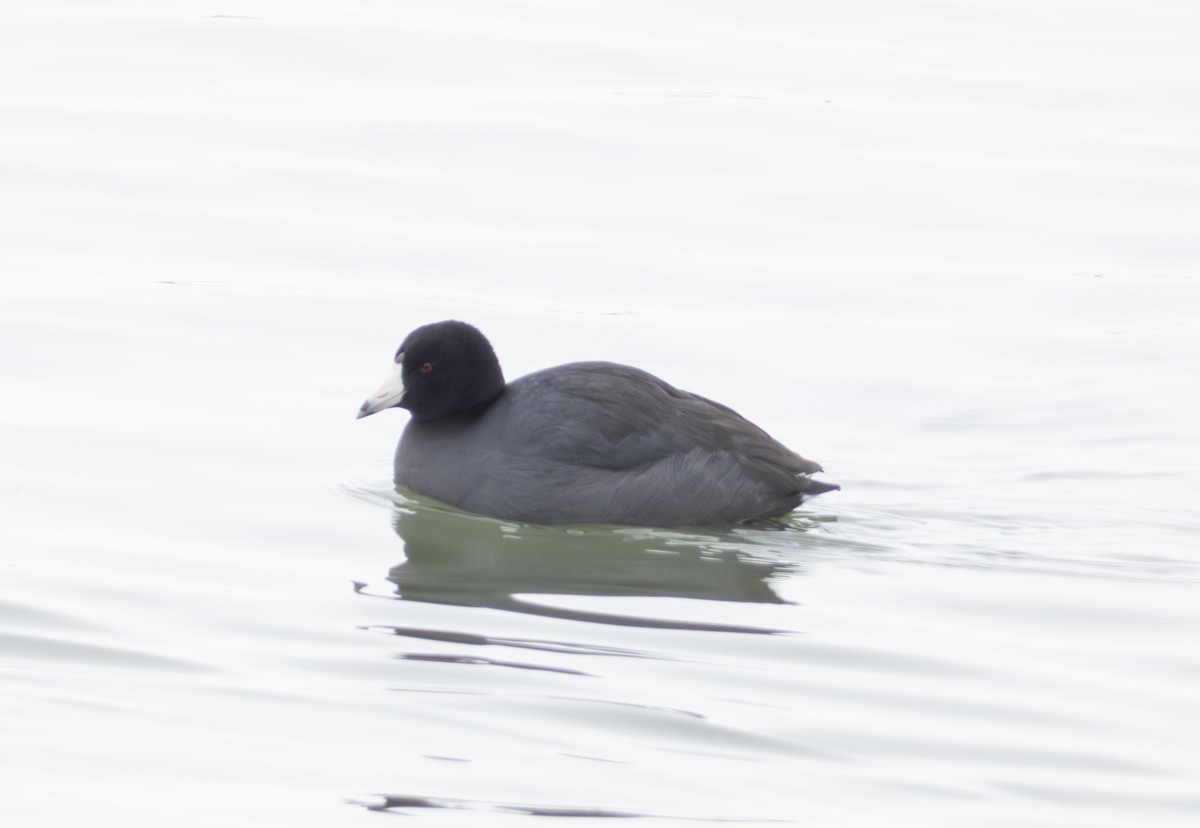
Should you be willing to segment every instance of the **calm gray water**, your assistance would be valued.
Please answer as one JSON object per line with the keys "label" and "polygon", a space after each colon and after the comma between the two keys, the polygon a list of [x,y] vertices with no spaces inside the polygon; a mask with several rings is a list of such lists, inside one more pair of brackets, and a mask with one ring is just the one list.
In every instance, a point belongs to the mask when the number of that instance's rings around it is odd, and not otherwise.
{"label": "calm gray water", "polygon": [[[1200,568],[1197,564],[1200,368],[1196,5],[1181,2],[898,4],[691,3],[68,2],[51,0],[0,11],[4,243],[0,247],[0,567],[0,820],[15,826],[390,825],[400,814],[438,824],[545,825],[533,816],[851,826],[1193,826],[1200,817]],[[630,362],[734,407],[825,467],[842,486],[774,528],[681,531],[515,525],[444,511],[390,487],[390,456],[406,415],[353,416],[409,328],[449,316],[473,321],[492,337],[509,377],[576,358]]]}

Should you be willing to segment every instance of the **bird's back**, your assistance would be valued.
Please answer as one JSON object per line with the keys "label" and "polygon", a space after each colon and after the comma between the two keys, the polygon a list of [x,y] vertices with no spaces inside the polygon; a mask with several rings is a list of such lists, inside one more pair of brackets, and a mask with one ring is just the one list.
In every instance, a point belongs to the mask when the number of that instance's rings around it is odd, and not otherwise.
{"label": "bird's back", "polygon": [[676,526],[738,522],[783,514],[799,505],[804,496],[835,488],[809,479],[821,466],[796,454],[728,407],[676,388],[640,369],[604,362],[586,362],[560,366],[531,374],[508,385],[503,395],[479,416],[451,423],[410,423],[396,455],[396,482],[468,510],[498,517],[542,523],[606,523]]}

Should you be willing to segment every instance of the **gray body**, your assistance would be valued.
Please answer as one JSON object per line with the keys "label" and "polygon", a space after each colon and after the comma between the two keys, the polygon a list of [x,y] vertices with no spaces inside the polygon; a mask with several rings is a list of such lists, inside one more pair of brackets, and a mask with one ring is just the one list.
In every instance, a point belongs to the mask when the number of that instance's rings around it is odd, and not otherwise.
{"label": "gray body", "polygon": [[605,362],[581,362],[547,369],[510,382],[493,402],[475,412],[431,420],[410,420],[395,454],[395,483],[465,510],[494,517],[547,524],[600,523],[664,526],[724,524],[782,515],[798,506],[805,497],[838,488],[809,478],[822,467],[797,455],[728,407],[673,387],[643,370]]}

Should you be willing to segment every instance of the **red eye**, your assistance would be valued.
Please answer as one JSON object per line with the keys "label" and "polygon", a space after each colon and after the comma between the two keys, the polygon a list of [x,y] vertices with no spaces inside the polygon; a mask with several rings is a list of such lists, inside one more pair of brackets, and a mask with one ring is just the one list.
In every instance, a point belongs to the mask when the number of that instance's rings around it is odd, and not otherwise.
{"label": "red eye", "polygon": [[433,369],[432,364],[427,362],[423,364],[418,368],[421,373],[430,373]]}

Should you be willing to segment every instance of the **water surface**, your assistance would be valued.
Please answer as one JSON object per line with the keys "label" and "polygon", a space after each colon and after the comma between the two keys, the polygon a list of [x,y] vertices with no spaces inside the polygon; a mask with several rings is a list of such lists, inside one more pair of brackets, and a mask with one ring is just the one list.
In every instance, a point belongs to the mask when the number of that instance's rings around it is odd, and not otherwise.
{"label": "water surface", "polygon": [[[0,594],[1,812],[9,825],[338,825],[395,819],[525,824],[535,817],[905,826],[1192,826],[1200,811],[1196,468],[1200,466],[1196,166],[1194,10],[1190,4],[856,4],[820,11],[790,4],[342,4],[52,3],[4,12],[5,114],[0,349],[4,592]],[[353,418],[405,332],[449,316],[475,322],[493,339],[509,376],[580,358],[633,363],[736,408],[827,469],[843,487],[775,526],[689,530],[524,526],[463,515],[390,488],[390,457],[405,415]]]}

